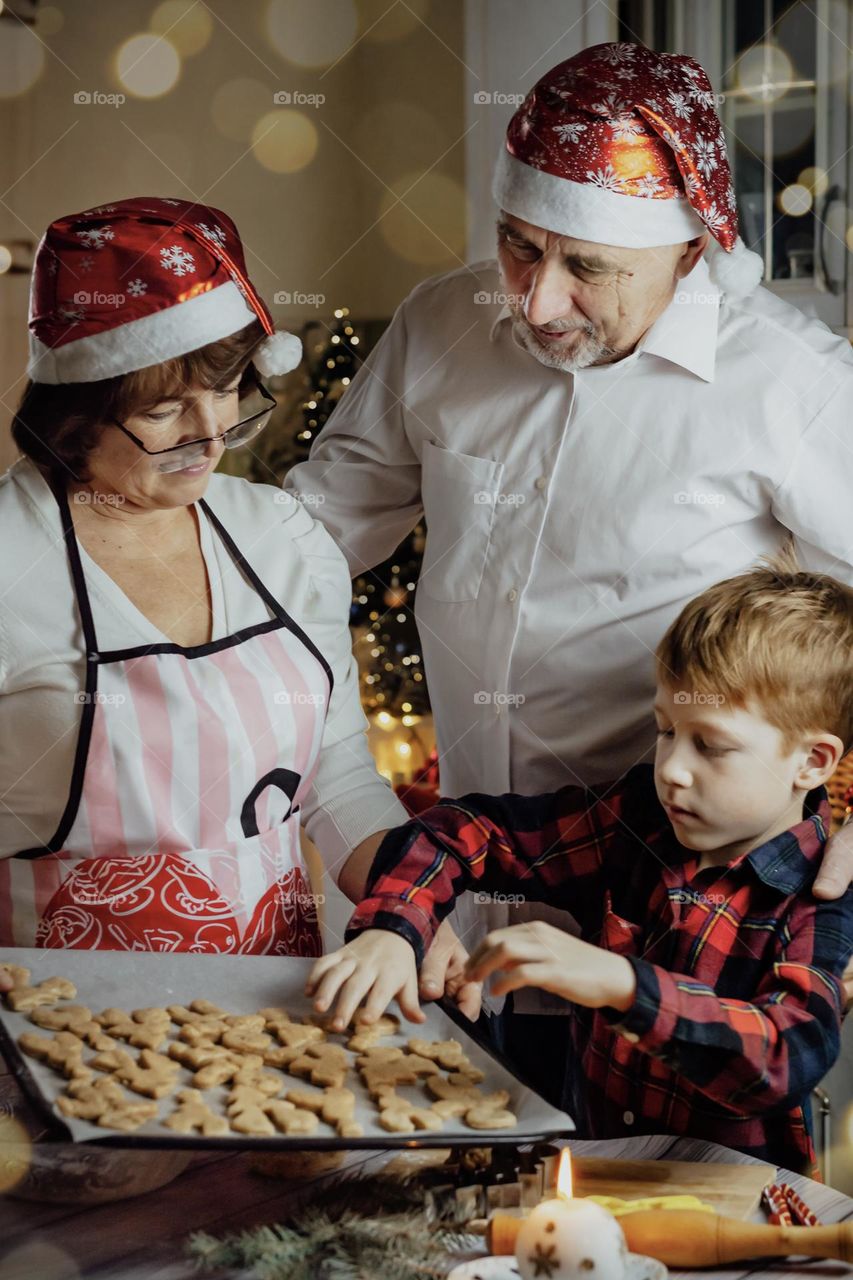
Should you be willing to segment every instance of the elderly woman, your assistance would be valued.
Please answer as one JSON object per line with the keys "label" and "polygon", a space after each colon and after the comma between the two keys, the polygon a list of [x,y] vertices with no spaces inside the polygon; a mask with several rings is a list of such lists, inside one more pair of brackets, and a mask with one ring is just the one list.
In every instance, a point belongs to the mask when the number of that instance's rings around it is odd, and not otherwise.
{"label": "elderly woman", "polygon": [[52,223],[38,250],[32,290],[30,379],[12,429],[23,456],[0,481],[0,597],[0,945],[315,956],[321,949],[316,909],[300,850],[300,822],[316,843],[331,874],[357,885],[385,829],[407,816],[369,757],[347,622],[352,589],[343,557],[321,525],[280,489],[213,473],[224,448],[250,447],[275,405],[257,374],[284,373],[299,361],[299,340],[273,332],[269,313],[248,279],[237,228],[221,211],[176,200],[137,197]]}

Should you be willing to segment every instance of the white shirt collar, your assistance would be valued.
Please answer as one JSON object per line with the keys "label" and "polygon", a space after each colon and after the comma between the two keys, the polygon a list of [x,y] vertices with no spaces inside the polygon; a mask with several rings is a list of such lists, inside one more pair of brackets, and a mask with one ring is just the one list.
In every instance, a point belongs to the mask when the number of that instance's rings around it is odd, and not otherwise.
{"label": "white shirt collar", "polygon": [[[710,383],[714,379],[719,316],[720,290],[711,282],[707,265],[703,258],[677,288],[672,302],[646,333],[638,345],[637,352],[655,355],[679,365]],[[509,305],[504,304],[492,324],[489,335],[494,342],[499,325],[512,315]]]}

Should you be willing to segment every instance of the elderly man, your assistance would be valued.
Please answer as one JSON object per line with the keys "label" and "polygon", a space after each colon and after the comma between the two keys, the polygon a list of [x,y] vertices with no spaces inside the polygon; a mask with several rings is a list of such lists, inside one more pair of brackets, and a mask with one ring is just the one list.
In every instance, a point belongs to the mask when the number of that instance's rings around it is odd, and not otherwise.
{"label": "elderly man", "polygon": [[[323,499],[314,509],[343,548],[354,574],[384,560],[424,513],[429,533],[415,606],[437,729],[443,794],[532,792],[613,778],[654,753],[652,650],[683,604],[712,583],[745,570],[792,535],[801,564],[853,582],[849,405],[853,396],[853,356],[847,343],[759,286],[760,262],[740,241],[725,143],[708,77],[694,60],[629,44],[605,44],[586,50],[545,74],[512,118],[497,167],[498,259],[425,281],[406,299],[306,462],[289,474],[291,490]],[[562,1083],[547,1079],[541,1047],[568,1006],[527,991],[503,1020],[503,1045],[520,1070],[555,1097]],[[549,918],[548,908],[469,904],[455,927],[466,946],[508,920]],[[853,830],[833,839],[822,875],[822,893],[835,897],[853,876]],[[441,985],[456,941],[446,936],[421,978]]]}

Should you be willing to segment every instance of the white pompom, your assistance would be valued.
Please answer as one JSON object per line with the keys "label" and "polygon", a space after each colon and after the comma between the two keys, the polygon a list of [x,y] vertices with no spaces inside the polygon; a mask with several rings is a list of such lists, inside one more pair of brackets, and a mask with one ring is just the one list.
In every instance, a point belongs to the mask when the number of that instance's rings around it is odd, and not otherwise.
{"label": "white pompom", "polygon": [[712,239],[708,261],[710,277],[713,283],[725,294],[732,296],[745,296],[753,292],[762,279],[764,271],[763,259],[755,252],[748,250],[742,239],[738,238],[732,251],[726,252],[716,241]]}
{"label": "white pompom", "polygon": [[264,376],[273,376],[286,374],[298,366],[302,357],[302,342],[297,336],[285,331],[277,331],[266,338],[255,351],[252,357],[252,362],[259,373]]}

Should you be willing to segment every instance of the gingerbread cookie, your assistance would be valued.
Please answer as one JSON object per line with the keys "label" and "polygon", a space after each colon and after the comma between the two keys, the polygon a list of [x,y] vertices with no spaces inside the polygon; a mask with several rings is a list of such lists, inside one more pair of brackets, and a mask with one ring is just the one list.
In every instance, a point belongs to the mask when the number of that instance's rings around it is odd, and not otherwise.
{"label": "gingerbread cookie", "polygon": [[142,1049],[135,1061],[125,1050],[116,1049],[100,1053],[91,1060],[91,1066],[98,1070],[112,1074],[114,1078],[134,1092],[153,1099],[158,1099],[172,1093],[176,1085],[180,1065],[169,1057],[148,1049]]}
{"label": "gingerbread cookie", "polygon": [[347,1042],[347,1047],[354,1052],[363,1053],[370,1048],[377,1045],[379,1041],[399,1033],[400,1021],[395,1016],[387,1014],[382,1016],[372,1023],[365,1023],[364,1018],[364,1012],[360,1010],[356,1014],[353,1020],[354,1033]]}
{"label": "gingerbread cookie", "polygon": [[298,1108],[313,1112],[325,1122],[335,1128],[341,1137],[348,1138],[363,1137],[363,1128],[354,1120],[356,1100],[351,1090],[339,1087],[326,1089],[321,1093],[312,1093],[306,1090],[289,1090],[286,1096],[287,1100]]}
{"label": "gingerbread cookie", "polygon": [[413,1038],[408,1041],[408,1047],[410,1051],[422,1057],[430,1059],[446,1070],[460,1071],[472,1066],[460,1043],[453,1039],[445,1041],[430,1041],[420,1038]]}
{"label": "gingerbread cookie", "polygon": [[112,1077],[102,1077],[92,1082],[73,1081],[69,1084],[66,1093],[57,1099],[57,1107],[66,1116],[92,1121],[102,1127],[122,1131],[131,1131],[157,1116],[158,1108],[156,1102],[139,1102],[128,1099],[118,1083]]}
{"label": "gingerbread cookie", "polygon": [[[75,999],[78,989],[67,979],[59,977],[49,977],[35,986],[26,985],[22,982],[5,993],[6,1005],[15,1012],[28,1012],[40,1006],[54,1005],[60,1000]],[[19,969],[19,973],[26,973],[25,969]]]}
{"label": "gingerbread cookie", "polygon": [[221,1136],[230,1133],[230,1126],[227,1118],[216,1114],[209,1108],[200,1092],[190,1088],[179,1091],[176,1097],[177,1107],[163,1122],[165,1126],[177,1132],[185,1134],[197,1132],[205,1136]]}
{"label": "gingerbread cookie", "polygon": [[440,1131],[443,1127],[443,1119],[434,1109],[415,1106],[394,1092],[383,1094],[379,1104],[379,1124],[389,1132],[398,1133],[409,1133],[419,1130]]}
{"label": "gingerbread cookie", "polygon": [[24,1053],[46,1064],[69,1079],[91,1079],[92,1072],[83,1061],[84,1042],[71,1032],[61,1031],[50,1037],[39,1036],[33,1033],[24,1033],[18,1039],[18,1045]]}
{"label": "gingerbread cookie", "polygon": [[342,1047],[324,1042],[308,1044],[304,1053],[289,1064],[288,1071],[295,1076],[309,1079],[314,1085],[340,1088],[343,1084],[349,1068],[349,1060],[345,1051]]}

